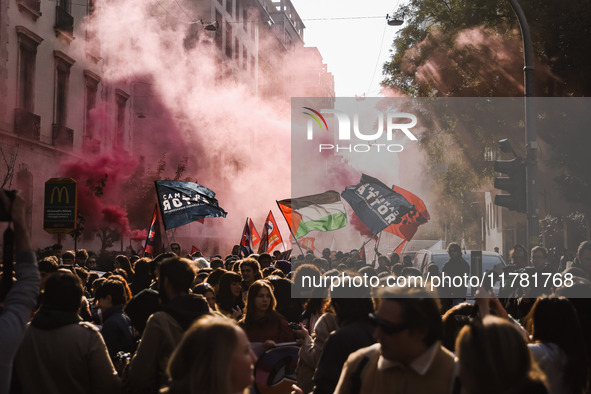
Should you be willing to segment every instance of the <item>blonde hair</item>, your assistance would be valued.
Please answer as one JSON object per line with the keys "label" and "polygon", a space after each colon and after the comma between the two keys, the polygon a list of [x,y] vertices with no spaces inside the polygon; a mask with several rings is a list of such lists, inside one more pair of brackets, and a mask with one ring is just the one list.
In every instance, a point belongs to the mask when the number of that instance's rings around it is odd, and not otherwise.
{"label": "blonde hair", "polygon": [[187,331],[173,353],[168,364],[167,372],[170,380],[169,393],[209,394],[213,393],[228,394],[232,392],[230,371],[233,355],[238,343],[238,325],[232,320],[216,316],[205,316],[196,321]]}
{"label": "blonde hair", "polygon": [[538,368],[530,353],[525,340],[521,333],[508,321],[495,316],[486,316],[481,322],[477,321],[464,326],[460,332],[456,344],[456,353],[459,358],[461,367],[471,376],[473,382],[478,384],[478,393],[493,394],[519,392],[523,388],[533,384],[544,384],[544,376]]}

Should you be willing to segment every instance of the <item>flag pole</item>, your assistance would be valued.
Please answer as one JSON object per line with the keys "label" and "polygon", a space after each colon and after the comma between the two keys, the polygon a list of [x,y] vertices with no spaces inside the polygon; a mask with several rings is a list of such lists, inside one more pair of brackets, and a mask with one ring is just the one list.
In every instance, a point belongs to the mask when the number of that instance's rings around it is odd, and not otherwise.
{"label": "flag pole", "polygon": [[[240,255],[244,255],[244,257],[248,257],[246,255],[246,253],[243,253],[242,248],[242,238],[244,235],[244,229],[239,242],[240,249],[239,247],[240,253]],[[254,252],[252,249],[252,233],[250,236],[250,245],[247,245],[254,254]],[[249,217],[247,217],[246,220],[245,225],[245,229],[249,227]]]}
{"label": "flag pole", "polygon": [[403,239],[401,243],[398,244],[394,250],[395,253],[397,253],[398,248],[400,248],[405,242],[409,242],[405,239]]}
{"label": "flag pole", "polygon": [[296,242],[296,243],[302,254],[302,255],[306,255],[305,254],[303,251],[301,246],[300,245],[291,228],[291,226],[285,215],[281,209],[279,205],[277,200],[276,199],[276,203],[282,214],[282,215],[286,221],[287,224],[291,234]]}
{"label": "flag pole", "polygon": [[303,255],[305,254],[302,249],[302,248],[299,243],[297,239],[293,233],[293,231],[292,231],[290,226],[288,225],[289,229],[290,227],[290,232],[296,242],[297,245]]}
{"label": "flag pole", "polygon": [[[376,235],[373,235],[373,236],[369,238],[369,239],[365,241],[359,249],[359,250],[364,247],[367,243],[376,237]],[[382,232],[378,233],[381,234],[381,233]]]}
{"label": "flag pole", "polygon": [[378,238],[376,244],[374,248],[374,257],[372,261],[372,264],[375,268],[375,263],[377,259],[379,244],[381,240],[381,238],[382,232],[380,232],[378,236]]}
{"label": "flag pole", "polygon": [[[164,219],[163,210],[163,208],[161,204],[160,198],[158,198],[158,181],[154,181],[155,189],[157,195],[158,209],[158,214],[160,215],[161,223],[164,228],[164,233],[166,240],[166,242],[168,246],[170,245],[166,226]],[[166,252],[162,249],[162,253]]]}

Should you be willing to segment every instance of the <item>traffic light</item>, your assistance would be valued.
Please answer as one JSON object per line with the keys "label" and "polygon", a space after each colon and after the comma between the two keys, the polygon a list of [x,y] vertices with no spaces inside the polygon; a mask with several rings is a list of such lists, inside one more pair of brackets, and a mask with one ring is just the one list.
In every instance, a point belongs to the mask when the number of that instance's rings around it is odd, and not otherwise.
{"label": "traffic light", "polygon": [[526,167],[523,159],[519,157],[511,160],[496,160],[494,164],[494,170],[507,175],[509,177],[495,177],[494,184],[495,188],[509,192],[509,194],[500,194],[495,196],[494,203],[499,206],[505,207],[511,210],[524,213],[526,212]]}

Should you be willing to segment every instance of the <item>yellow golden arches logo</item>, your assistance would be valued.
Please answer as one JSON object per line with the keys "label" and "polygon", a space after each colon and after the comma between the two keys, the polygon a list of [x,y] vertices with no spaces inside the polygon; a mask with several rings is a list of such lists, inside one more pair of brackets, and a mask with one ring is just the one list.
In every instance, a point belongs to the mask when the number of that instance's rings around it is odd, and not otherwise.
{"label": "yellow golden arches logo", "polygon": [[67,186],[54,186],[51,193],[50,199],[50,203],[54,205],[54,198],[56,191],[57,193],[57,198],[58,198],[57,202],[60,203],[62,202],[62,193],[66,194],[65,195],[65,203],[69,205],[69,193],[66,187]]}

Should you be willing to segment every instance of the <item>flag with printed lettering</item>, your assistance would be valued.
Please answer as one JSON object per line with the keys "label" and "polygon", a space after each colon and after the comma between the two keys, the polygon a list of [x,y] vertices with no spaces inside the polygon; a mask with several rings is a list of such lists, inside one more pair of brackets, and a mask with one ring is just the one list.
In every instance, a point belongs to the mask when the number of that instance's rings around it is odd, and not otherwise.
{"label": "flag with printed lettering", "polygon": [[254,225],[253,221],[249,217],[248,222],[249,220],[249,227],[251,239],[252,248],[253,250],[260,244],[261,240],[261,239]]}
{"label": "flag with printed lettering", "polygon": [[402,219],[412,208],[412,204],[407,201],[402,195],[391,189],[377,179],[363,173],[359,184],[348,186],[341,194],[342,198],[347,201],[355,213],[359,218],[370,230],[373,234],[377,234],[392,224],[398,224]]}
{"label": "flag with printed lettering", "polygon": [[401,221],[397,224],[393,224],[384,229],[384,231],[391,233],[407,241],[412,239],[420,225],[427,223],[430,217],[425,204],[418,196],[398,186],[393,186],[392,189],[404,197],[412,205],[412,209],[407,214],[403,216]]}
{"label": "flag with printed lettering", "polygon": [[155,184],[163,221],[165,229],[171,229],[208,217],[226,217],[227,213],[219,206],[213,191],[204,186],[191,182],[171,180],[165,181],[155,181]]}
{"label": "flag with printed lettering", "polygon": [[314,244],[315,242],[315,238],[313,237],[304,237],[299,240],[299,241],[302,248],[308,250],[315,250]]}
{"label": "flag with printed lettering", "polygon": [[258,254],[271,252],[275,247],[282,244],[283,242],[282,238],[271,210],[270,211],[265,222],[260,244],[258,250]]}

